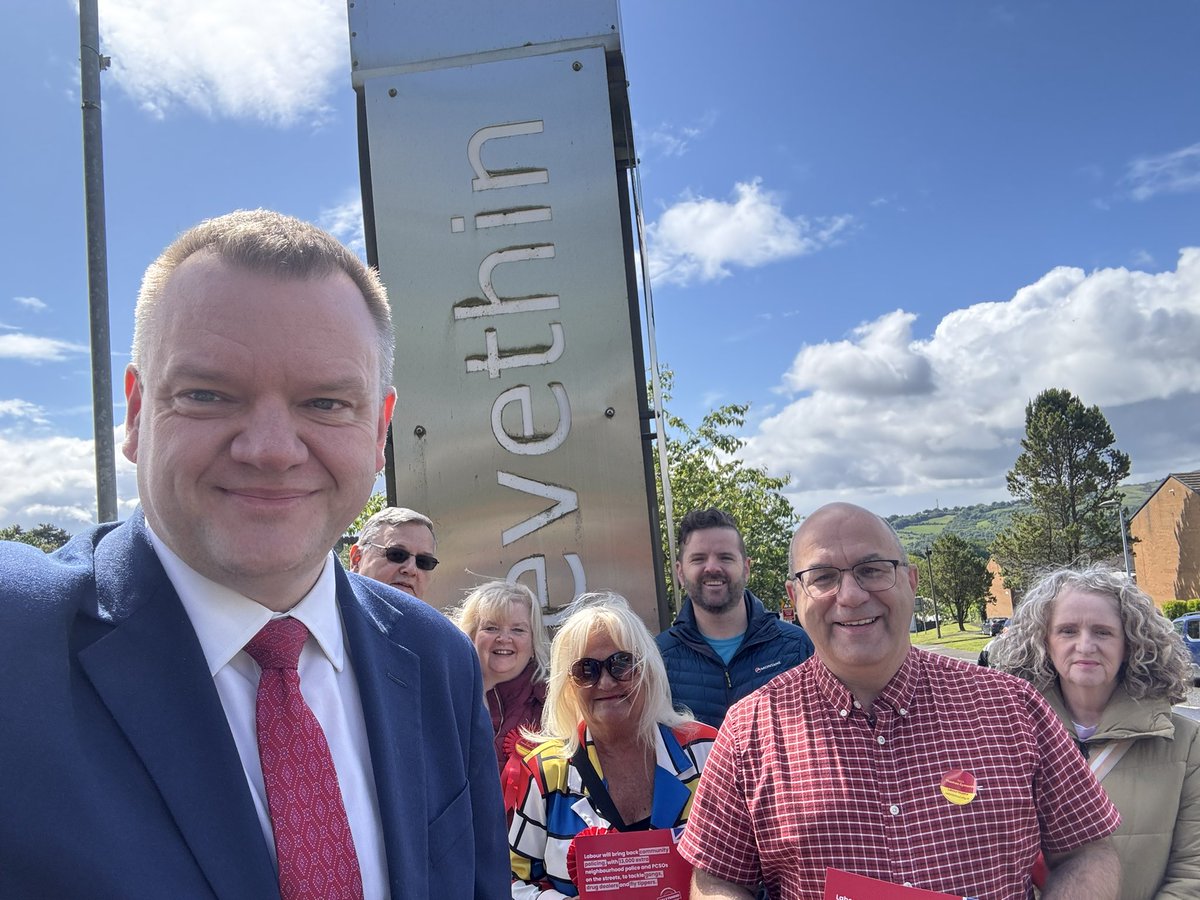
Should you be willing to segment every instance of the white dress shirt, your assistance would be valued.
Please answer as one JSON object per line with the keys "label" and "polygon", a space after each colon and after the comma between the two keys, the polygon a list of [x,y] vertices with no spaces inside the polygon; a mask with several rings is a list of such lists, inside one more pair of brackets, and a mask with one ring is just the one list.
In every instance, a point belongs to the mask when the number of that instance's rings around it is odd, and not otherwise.
{"label": "white dress shirt", "polygon": [[275,844],[257,743],[255,711],[260,668],[243,648],[271,618],[286,615],[299,619],[311,633],[301,651],[298,669],[302,694],[323,730],[333,760],[360,867],[366,900],[388,900],[390,893],[379,806],[359,693],[336,601],[334,564],[328,559],[315,585],[302,600],[284,614],[277,614],[258,603],[204,577],[188,566],[151,531],[152,544],[188,615],[198,638],[233,735],[267,845],[275,861]]}

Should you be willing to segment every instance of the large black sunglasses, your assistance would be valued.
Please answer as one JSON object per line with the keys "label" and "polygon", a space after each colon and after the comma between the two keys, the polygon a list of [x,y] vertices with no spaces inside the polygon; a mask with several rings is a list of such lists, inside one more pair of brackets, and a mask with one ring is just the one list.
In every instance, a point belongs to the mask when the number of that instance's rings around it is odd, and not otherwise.
{"label": "large black sunglasses", "polygon": [[625,651],[617,651],[604,660],[599,660],[592,658],[580,658],[571,665],[569,672],[571,678],[579,687],[589,687],[597,684],[605,668],[616,682],[626,682],[632,679],[637,667],[637,661],[632,653]]}
{"label": "large black sunglasses", "polygon": [[418,569],[425,571],[431,571],[439,564],[439,560],[432,555],[420,553],[414,554],[404,548],[397,546],[389,546],[367,543],[366,545],[382,550],[384,555],[389,562],[398,565],[402,565],[408,561],[410,557],[415,557],[415,563]]}

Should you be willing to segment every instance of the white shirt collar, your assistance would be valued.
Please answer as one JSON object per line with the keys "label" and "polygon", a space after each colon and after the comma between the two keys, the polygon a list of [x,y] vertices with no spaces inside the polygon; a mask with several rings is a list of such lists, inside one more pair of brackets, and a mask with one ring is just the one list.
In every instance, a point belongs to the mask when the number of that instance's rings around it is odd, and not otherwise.
{"label": "white shirt collar", "polygon": [[[210,671],[214,675],[232,660],[270,619],[280,616],[253,600],[207,578],[190,567],[161,540],[147,525],[152,544],[193,625]],[[306,595],[286,613],[304,624],[336,671],[341,672],[345,664],[343,635],[336,599],[335,569],[330,553],[314,586]]]}

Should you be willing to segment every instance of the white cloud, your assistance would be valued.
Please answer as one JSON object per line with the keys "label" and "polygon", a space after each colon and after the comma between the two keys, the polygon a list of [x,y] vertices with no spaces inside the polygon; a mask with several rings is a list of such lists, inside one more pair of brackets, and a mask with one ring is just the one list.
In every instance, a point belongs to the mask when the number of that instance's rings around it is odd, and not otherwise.
{"label": "white cloud", "polygon": [[1162,155],[1135,159],[1129,165],[1122,182],[1131,185],[1130,194],[1136,200],[1146,200],[1162,193],[1177,193],[1200,190],[1200,142]]}
{"label": "white cloud", "polygon": [[1133,252],[1131,259],[1134,266],[1145,269],[1155,267],[1155,261],[1154,256],[1148,251],[1140,248]]}
{"label": "white cloud", "polygon": [[643,134],[635,123],[634,132],[639,147],[644,148],[646,153],[666,157],[680,157],[687,152],[692,141],[702,136],[713,127],[717,119],[717,113],[710,109],[697,122],[686,125],[678,125],[671,123],[663,123]]}
{"label": "white cloud", "polygon": [[7,418],[46,426],[50,422],[45,416],[45,411],[42,407],[24,400],[15,399],[0,399],[0,422]]}
{"label": "white cloud", "polygon": [[[92,441],[67,436],[33,437],[0,433],[0,526],[15,524],[30,527],[47,521],[73,533],[95,522],[96,498],[95,469]],[[136,483],[133,465],[117,453],[117,485],[120,517],[127,517],[136,504]],[[124,432],[117,433],[118,448]]]}
{"label": "white cloud", "polygon": [[792,500],[802,514],[833,498],[856,499],[885,514],[928,506],[1007,498],[1003,476],[1018,455],[1026,404],[1045,388],[1063,387],[1103,409],[1114,429],[1119,447],[1132,455],[1133,472],[1151,480],[1171,469],[1200,465],[1200,291],[1200,247],[1182,250],[1176,270],[1155,274],[1116,268],[1086,273],[1079,268],[1057,268],[1003,302],[975,304],[945,316],[928,339],[913,337],[914,315],[899,309],[860,326],[845,340],[802,347],[781,382],[789,403],[759,425],[744,454],[750,462],[793,475]]}
{"label": "white cloud", "polygon": [[111,78],[149,113],[162,118],[174,107],[185,106],[209,116],[257,120],[285,127],[300,121],[319,122],[328,112],[327,98],[334,87],[349,82],[349,42],[344,0],[204,0],[104,0],[99,13],[103,52],[112,57]]}
{"label": "white cloud", "polygon": [[853,221],[848,215],[817,219],[786,215],[777,196],[762,188],[760,178],[749,182],[735,184],[732,200],[724,201],[703,197],[688,197],[669,208],[647,228],[651,277],[655,283],[686,284],[693,281],[713,281],[729,276],[733,267],[752,268],[818,251],[831,244]]}
{"label": "white cloud", "polygon": [[39,312],[48,309],[48,305],[39,298],[30,296],[18,296],[13,298],[16,303],[34,311]]}
{"label": "white cloud", "polygon": [[88,347],[52,338],[17,333],[15,334],[0,334],[0,359],[17,359],[34,362],[55,362],[65,360],[74,355],[88,352]]}
{"label": "white cloud", "polygon": [[342,204],[329,208],[323,209],[318,218],[318,224],[341,241],[365,261],[366,257],[364,227],[361,195],[355,189]]}

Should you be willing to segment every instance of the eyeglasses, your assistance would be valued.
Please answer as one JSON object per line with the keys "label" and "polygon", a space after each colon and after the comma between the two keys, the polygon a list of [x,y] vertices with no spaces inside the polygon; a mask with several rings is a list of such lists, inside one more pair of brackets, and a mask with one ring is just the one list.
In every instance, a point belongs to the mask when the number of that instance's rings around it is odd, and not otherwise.
{"label": "eyeglasses", "polygon": [[909,563],[899,560],[880,560],[865,561],[848,568],[825,566],[814,567],[795,573],[794,578],[799,581],[807,595],[813,599],[823,599],[837,593],[841,586],[844,573],[850,572],[861,589],[870,592],[876,592],[889,589],[896,584],[898,567],[907,567]]}
{"label": "eyeglasses", "polygon": [[432,555],[421,553],[414,554],[404,548],[397,546],[389,546],[368,543],[365,545],[382,550],[384,555],[389,562],[398,565],[404,565],[411,557],[415,557],[415,563],[418,569],[425,571],[431,571],[439,564],[439,560]]}
{"label": "eyeglasses", "polygon": [[589,687],[597,684],[604,668],[616,682],[626,682],[631,680],[637,668],[637,661],[632,653],[618,650],[603,661],[592,658],[580,658],[571,665],[569,673],[575,684],[581,687]]}

